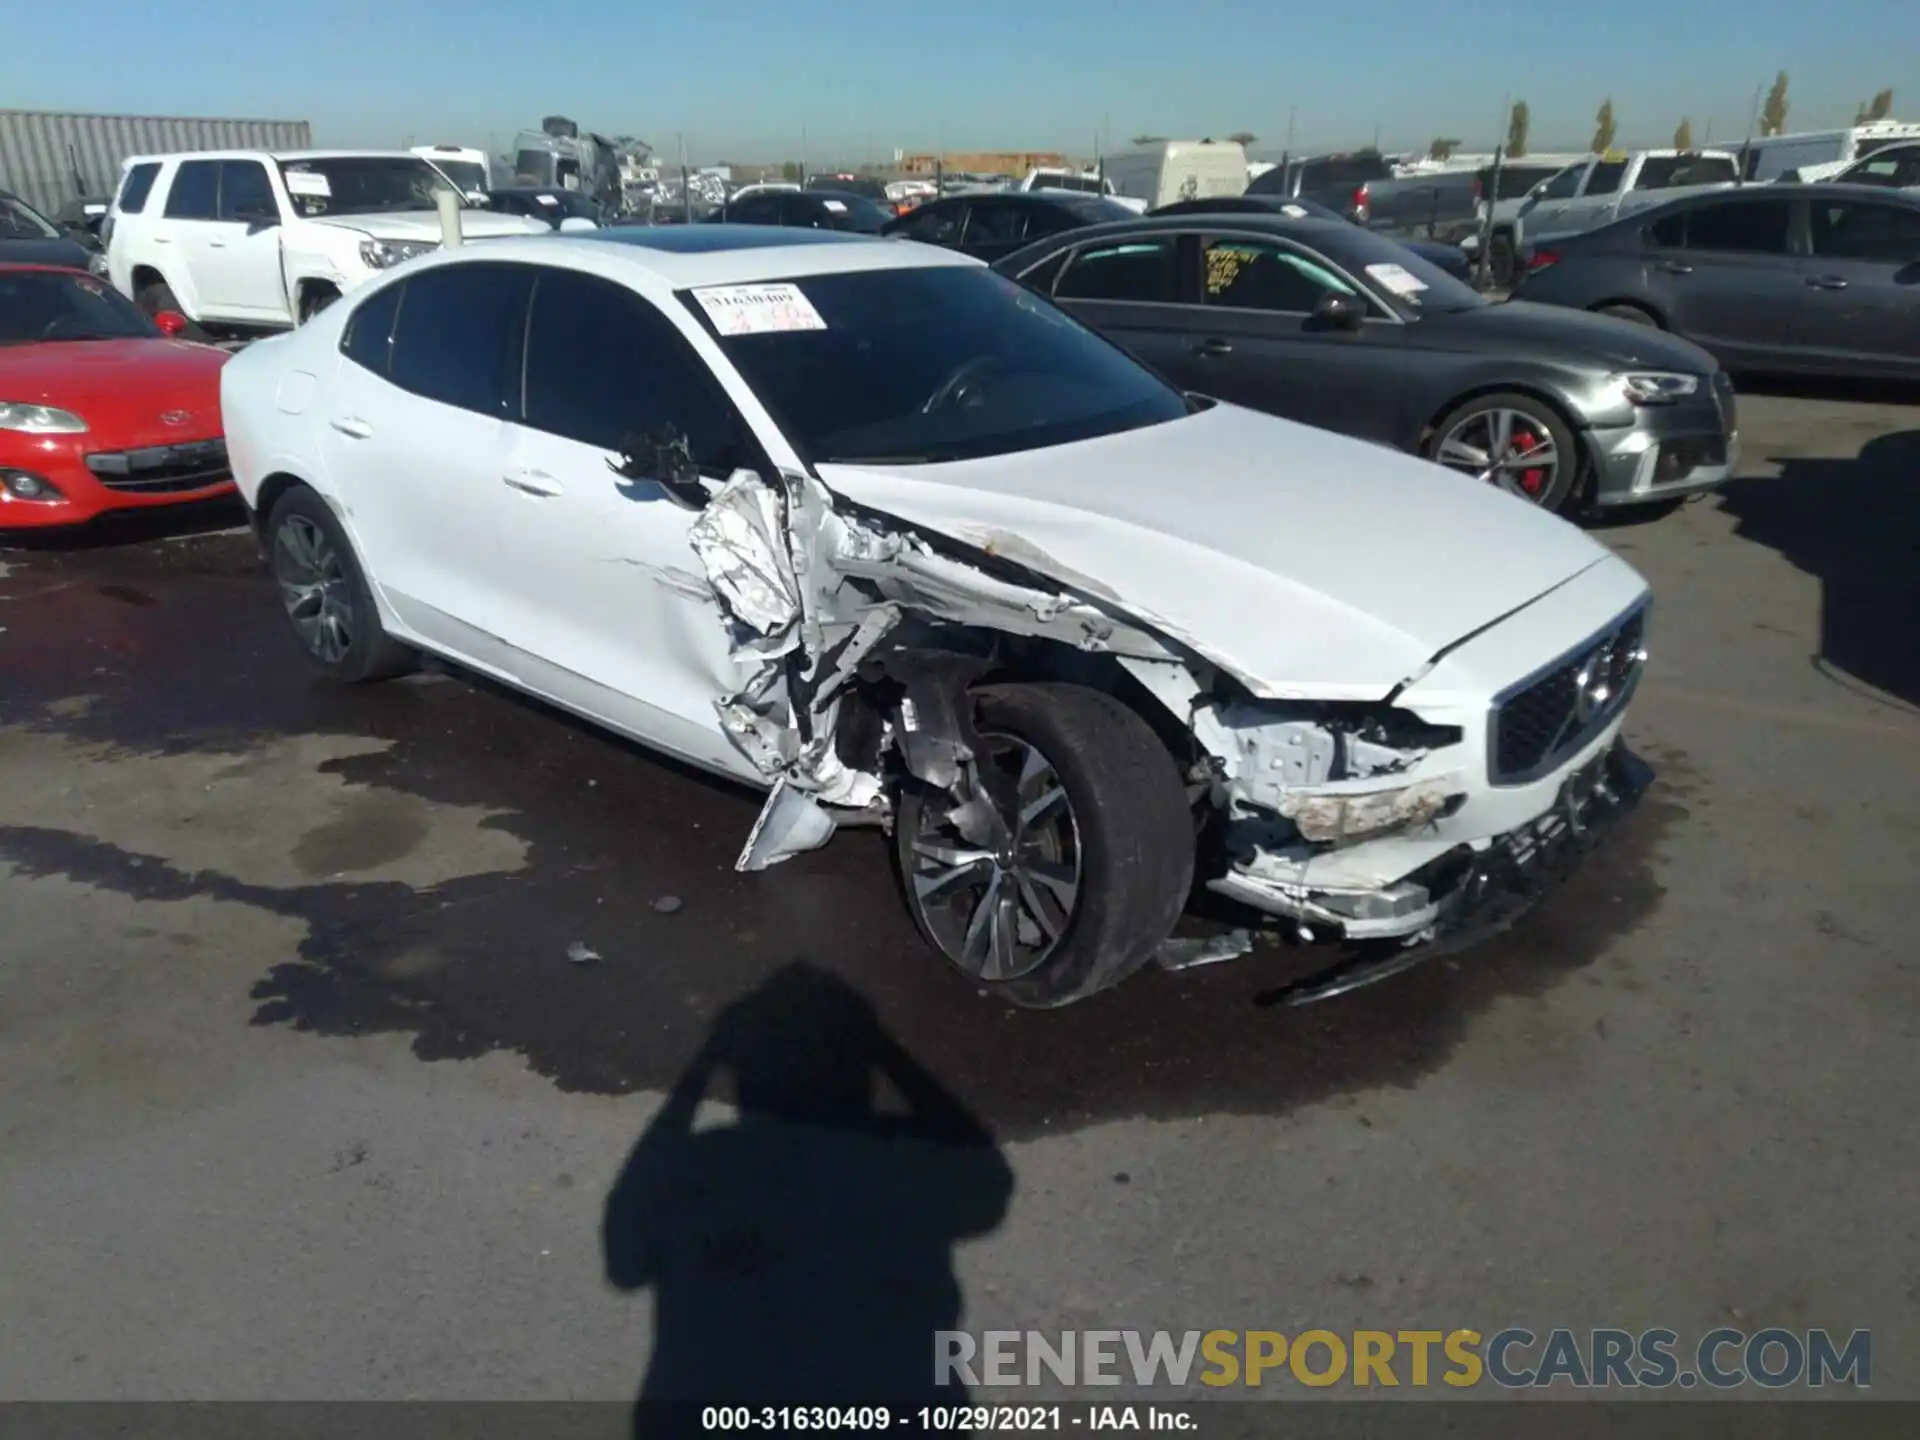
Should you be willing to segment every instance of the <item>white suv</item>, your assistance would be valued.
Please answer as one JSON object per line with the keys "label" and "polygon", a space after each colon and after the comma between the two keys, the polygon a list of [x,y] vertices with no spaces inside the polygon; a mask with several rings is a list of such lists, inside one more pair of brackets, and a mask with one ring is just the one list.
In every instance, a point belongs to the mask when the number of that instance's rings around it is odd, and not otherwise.
{"label": "white suv", "polygon": [[[285,328],[300,323],[378,272],[442,244],[434,194],[449,186],[423,158],[403,152],[289,152],[213,152],[133,157],[124,162],[121,182],[106,224],[107,272],[114,286],[150,313],[174,309],[202,326],[230,329]],[[476,239],[547,232],[547,226],[531,218],[468,209],[461,212],[462,235]]]}

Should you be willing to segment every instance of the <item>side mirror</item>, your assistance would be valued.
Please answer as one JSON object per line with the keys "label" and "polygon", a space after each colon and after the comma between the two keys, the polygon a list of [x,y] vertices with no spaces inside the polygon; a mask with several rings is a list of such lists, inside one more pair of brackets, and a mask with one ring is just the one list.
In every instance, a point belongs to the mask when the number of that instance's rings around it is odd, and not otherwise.
{"label": "side mirror", "polygon": [[278,226],[280,221],[276,211],[260,206],[243,206],[235,210],[235,218],[247,224],[249,233],[256,233],[267,228]]}
{"label": "side mirror", "polygon": [[591,231],[600,228],[593,220],[579,216],[569,216],[561,220],[558,228],[561,233],[576,233],[584,231]]}
{"label": "side mirror", "polygon": [[608,461],[609,468],[629,481],[657,483],[673,501],[689,509],[703,509],[710,498],[691,453],[689,438],[669,424],[632,434],[621,441],[619,462]]}
{"label": "side mirror", "polygon": [[1330,293],[1322,297],[1311,313],[1310,318],[1314,328],[1344,331],[1358,331],[1367,317],[1364,303],[1353,297],[1335,293]]}
{"label": "side mirror", "polygon": [[152,316],[153,323],[165,336],[172,337],[181,334],[189,324],[187,317],[176,311],[160,311]]}

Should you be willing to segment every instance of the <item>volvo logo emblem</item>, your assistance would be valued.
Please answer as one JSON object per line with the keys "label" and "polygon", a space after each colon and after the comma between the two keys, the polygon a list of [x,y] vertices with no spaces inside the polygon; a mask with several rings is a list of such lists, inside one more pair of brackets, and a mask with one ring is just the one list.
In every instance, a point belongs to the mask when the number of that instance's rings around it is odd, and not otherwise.
{"label": "volvo logo emblem", "polygon": [[191,417],[189,411],[176,409],[161,413],[158,418],[161,424],[173,427],[178,427],[187,424]]}
{"label": "volvo logo emblem", "polygon": [[1575,718],[1578,725],[1584,727],[1606,708],[1613,696],[1612,679],[1614,668],[1615,641],[1608,640],[1590,654],[1575,676]]}

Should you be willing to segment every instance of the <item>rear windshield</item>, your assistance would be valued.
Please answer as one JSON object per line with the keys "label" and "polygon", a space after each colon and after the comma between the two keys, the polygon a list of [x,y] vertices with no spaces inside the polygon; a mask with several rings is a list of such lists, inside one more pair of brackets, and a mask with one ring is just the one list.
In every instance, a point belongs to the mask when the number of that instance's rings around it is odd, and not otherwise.
{"label": "rear windshield", "polygon": [[1650,156],[1644,160],[1637,184],[1638,188],[1653,189],[1732,182],[1738,177],[1734,159],[1725,156],[1677,155],[1673,156]]}
{"label": "rear windshield", "polygon": [[1031,188],[1074,191],[1098,195],[1104,193],[1103,184],[1099,176],[1086,176],[1069,172],[1040,171],[1034,174]]}
{"label": "rear windshield", "polygon": [[1380,155],[1353,155],[1307,160],[1300,168],[1300,189],[1311,189],[1342,185],[1358,185],[1391,177],[1391,169]]}
{"label": "rear windshield", "polygon": [[121,212],[127,214],[141,213],[154,184],[160,168],[159,163],[139,163],[130,167],[124,179],[118,201]]}
{"label": "rear windshield", "polygon": [[0,196],[0,239],[23,239],[32,240],[59,238],[58,230],[24,202],[12,196]]}
{"label": "rear windshield", "polygon": [[1190,413],[1186,397],[1047,301],[983,267],[942,266],[845,272],[784,282],[803,301],[763,333],[719,335],[707,311],[758,287],[732,287],[680,292],[684,304],[708,329],[793,444],[811,461],[886,464],[935,463],[1026,451],[1171,421]]}
{"label": "rear windshield", "polygon": [[1048,196],[1056,205],[1089,224],[1094,224],[1139,218],[1130,208],[1102,195],[1094,194],[1070,194],[1062,193]]}

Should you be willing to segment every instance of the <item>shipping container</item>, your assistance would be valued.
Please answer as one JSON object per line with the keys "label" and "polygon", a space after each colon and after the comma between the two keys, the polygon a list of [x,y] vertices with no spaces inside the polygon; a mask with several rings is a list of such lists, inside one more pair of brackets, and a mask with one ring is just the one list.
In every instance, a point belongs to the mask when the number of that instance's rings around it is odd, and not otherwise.
{"label": "shipping container", "polygon": [[45,214],[55,215],[66,201],[82,196],[110,195],[116,188],[122,161],[130,155],[223,149],[293,150],[312,148],[310,122],[296,121],[129,116],[0,110],[0,189],[13,191]]}

